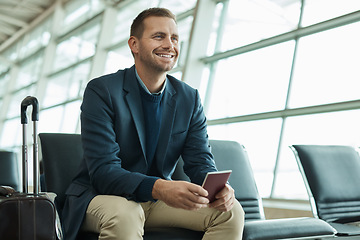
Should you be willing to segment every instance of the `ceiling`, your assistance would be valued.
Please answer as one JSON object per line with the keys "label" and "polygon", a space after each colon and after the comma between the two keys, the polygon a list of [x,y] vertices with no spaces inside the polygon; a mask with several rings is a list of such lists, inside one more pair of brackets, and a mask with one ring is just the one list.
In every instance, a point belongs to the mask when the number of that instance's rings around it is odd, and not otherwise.
{"label": "ceiling", "polygon": [[3,49],[5,44],[8,43],[15,38],[22,32],[26,31],[26,29],[30,27],[30,23],[33,21],[49,8],[51,7],[56,0],[0,0],[0,50]]}

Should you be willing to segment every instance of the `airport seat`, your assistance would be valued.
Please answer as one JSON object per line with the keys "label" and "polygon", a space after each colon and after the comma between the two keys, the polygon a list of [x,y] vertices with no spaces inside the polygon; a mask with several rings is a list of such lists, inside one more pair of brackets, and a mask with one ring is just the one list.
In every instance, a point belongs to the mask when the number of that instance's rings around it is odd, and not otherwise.
{"label": "airport seat", "polygon": [[11,151],[7,151],[1,150],[0,153],[0,185],[7,186],[9,186],[13,188],[18,191],[21,191],[20,174],[20,170],[18,161],[16,153]]}
{"label": "airport seat", "polygon": [[[55,203],[60,216],[66,197],[65,192],[77,172],[83,153],[81,142],[81,138],[79,134],[44,133],[40,133],[39,136],[40,150],[44,171],[44,176],[45,188],[48,192],[52,192],[56,194]],[[197,240],[202,238],[203,233],[179,228],[173,228],[171,229],[154,229],[149,232],[145,232],[144,239],[149,240],[158,239],[176,240],[178,239]],[[77,240],[98,240],[98,234],[90,232],[80,232]]]}
{"label": "airport seat", "polygon": [[308,192],[313,214],[316,218],[323,219],[331,225],[337,230],[337,236],[349,236],[352,240],[356,236],[360,236],[360,227],[347,224],[360,221],[360,159],[359,154],[355,148],[350,146],[330,145],[292,145],[291,147],[297,160],[298,166],[301,173]]}
{"label": "airport seat", "polygon": [[232,173],[229,180],[230,185],[235,189],[235,196],[242,206],[245,212],[245,224],[243,236],[243,240],[247,240],[302,239],[318,239],[333,238],[335,231],[330,225],[320,219],[310,218],[298,218],[276,219],[266,220],[264,214],[262,200],[259,194],[247,152],[244,146],[234,141],[210,140],[212,151],[218,170],[232,169]]}
{"label": "airport seat", "polygon": [[[258,193],[255,181],[245,148],[237,142],[228,141],[210,140],[212,151],[214,158],[219,170],[232,169],[232,173],[230,177],[229,182],[235,190],[237,198],[243,206],[245,213],[245,221],[244,240],[287,239],[317,239],[325,237],[332,237],[334,234],[334,229],[325,222],[319,219],[311,218],[265,220],[262,205],[261,199]],[[54,192],[58,195],[56,201],[57,208],[61,209],[65,196],[65,190],[70,183],[82,158],[81,139],[79,134],[67,134],[41,133],[39,134],[46,186],[49,192]],[[157,240],[161,239],[174,240],[198,240],[202,238],[203,233],[179,228],[160,228],[145,231],[144,240]],[[189,180],[182,169],[183,163],[181,158],[173,175],[173,180]],[[78,239],[86,239],[88,240],[97,239],[97,235],[90,233],[81,233]]]}

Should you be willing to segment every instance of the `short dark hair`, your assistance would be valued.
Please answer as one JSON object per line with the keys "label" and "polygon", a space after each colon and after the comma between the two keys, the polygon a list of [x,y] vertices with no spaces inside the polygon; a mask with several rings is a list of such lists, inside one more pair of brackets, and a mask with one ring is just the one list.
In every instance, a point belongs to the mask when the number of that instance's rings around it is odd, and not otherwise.
{"label": "short dark hair", "polygon": [[144,30],[144,25],[143,23],[145,19],[152,16],[161,17],[167,17],[172,19],[176,22],[176,18],[174,14],[169,10],[165,8],[148,8],[140,13],[133,21],[130,31],[130,36],[135,36],[135,37],[140,39],[142,37]]}

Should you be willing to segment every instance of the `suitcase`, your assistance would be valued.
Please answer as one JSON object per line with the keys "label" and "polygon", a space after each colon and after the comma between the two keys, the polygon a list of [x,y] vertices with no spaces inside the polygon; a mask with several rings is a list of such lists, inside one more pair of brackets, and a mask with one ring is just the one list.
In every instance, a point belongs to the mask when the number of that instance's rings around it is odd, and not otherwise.
{"label": "suitcase", "polygon": [[[57,240],[56,227],[56,211],[54,203],[50,198],[47,193],[40,193],[38,153],[37,136],[37,124],[39,112],[38,100],[34,97],[28,96],[21,102],[21,121],[23,128],[22,164],[22,181],[23,185],[22,192],[16,192],[9,187],[4,186],[0,187],[0,215],[0,240]],[[32,105],[33,137],[33,182],[34,188],[33,193],[28,193],[28,164],[26,136],[26,125],[27,123],[26,110],[29,105]]]}

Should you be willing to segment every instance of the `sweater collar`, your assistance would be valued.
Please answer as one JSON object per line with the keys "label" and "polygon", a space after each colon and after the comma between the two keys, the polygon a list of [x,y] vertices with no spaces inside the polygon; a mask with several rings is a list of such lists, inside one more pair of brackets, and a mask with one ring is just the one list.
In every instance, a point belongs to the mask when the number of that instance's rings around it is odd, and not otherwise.
{"label": "sweater collar", "polygon": [[146,86],[139,76],[135,67],[135,71],[136,77],[140,85],[145,91],[147,93],[153,95],[161,95],[163,92],[165,88],[167,81],[167,76],[166,78],[162,88],[159,92],[155,93],[151,93]]}

